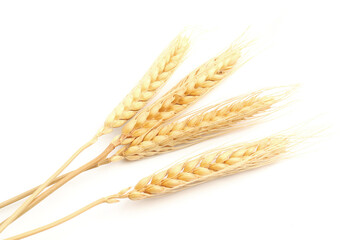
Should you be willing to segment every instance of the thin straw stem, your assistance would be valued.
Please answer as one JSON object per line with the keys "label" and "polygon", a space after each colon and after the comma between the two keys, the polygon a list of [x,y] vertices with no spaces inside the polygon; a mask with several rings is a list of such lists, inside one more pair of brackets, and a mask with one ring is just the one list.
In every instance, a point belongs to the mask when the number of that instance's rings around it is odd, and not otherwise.
{"label": "thin straw stem", "polygon": [[13,240],[22,239],[41,232],[49,229],[59,225],[93,208],[94,207],[104,203],[115,203],[119,201],[119,199],[126,198],[127,198],[129,189],[131,189],[130,187],[124,189],[118,193],[105,197],[99,199],[74,212],[62,218],[51,223],[35,229],[29,231],[6,239],[4,240]]}
{"label": "thin straw stem", "polygon": [[[0,203],[0,208],[2,208],[12,204],[34,193],[41,185],[39,185],[35,187],[20,194],[11,198]],[[68,173],[60,176],[53,180],[49,185],[52,185],[60,180],[65,177]]]}
{"label": "thin straw stem", "polygon": [[[35,190],[41,186],[39,185],[35,187],[20,194],[11,198],[0,203],[0,209],[12,204],[30,195],[34,192],[37,191]],[[69,172],[60,176],[59,176],[51,182],[48,186],[50,186],[56,183],[72,172],[74,172],[72,171],[70,172]],[[110,160],[108,161],[102,161],[98,164],[95,165],[88,169],[86,169],[86,171],[97,167],[101,165],[107,164],[111,162]],[[0,224],[2,224],[1,222]]]}
{"label": "thin straw stem", "polygon": [[[56,183],[51,187],[34,199],[33,198],[31,203],[30,203],[24,208],[16,215],[14,215],[14,214],[5,220],[2,225],[7,226],[17,219],[19,217],[31,209],[35,206],[52,193],[62,186],[67,182],[81,173],[91,168],[96,165],[101,161],[105,159],[110,152],[115,149],[115,146],[112,142],[100,155],[91,161],[83,165],[77,169],[73,171],[68,174],[63,178]],[[28,202],[29,198],[26,202]]]}
{"label": "thin straw stem", "polygon": [[5,239],[8,240],[13,240],[22,239],[41,232],[47,230],[63,223],[85,212],[94,207],[103,203],[107,202],[107,199],[105,198],[101,198],[74,212],[75,213],[70,214],[65,217],[51,223],[35,229],[29,231],[12,237]]}
{"label": "thin straw stem", "polygon": [[62,172],[63,172],[65,168],[69,166],[74,159],[82,152],[87,148],[94,144],[98,137],[96,134],[96,136],[86,143],[75,152],[65,163],[38,188],[32,194],[15,212],[0,225],[0,233],[8,226],[14,221],[18,218],[18,217],[30,204],[38,195],[40,193]]}

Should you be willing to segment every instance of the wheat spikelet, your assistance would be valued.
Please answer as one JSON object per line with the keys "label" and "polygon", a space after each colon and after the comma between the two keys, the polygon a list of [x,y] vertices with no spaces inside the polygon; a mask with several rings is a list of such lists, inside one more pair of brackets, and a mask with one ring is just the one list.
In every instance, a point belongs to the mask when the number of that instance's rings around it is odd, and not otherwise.
{"label": "wheat spikelet", "polygon": [[212,179],[263,166],[276,160],[277,156],[288,152],[290,147],[295,143],[290,136],[285,136],[280,135],[269,137],[252,143],[235,145],[225,148],[212,150],[212,151],[173,165],[169,168],[146,177],[139,181],[134,188],[128,193],[128,197],[133,200],[137,200],[177,191]]}
{"label": "wheat spikelet", "polygon": [[118,128],[135,115],[139,110],[143,108],[146,104],[155,94],[169,79],[175,70],[180,64],[188,51],[190,44],[190,39],[188,35],[181,32],[160,55],[140,81],[111,113],[105,121],[103,129],[99,132],[109,132],[113,128]]}
{"label": "wheat spikelet", "polygon": [[247,60],[244,51],[250,44],[244,41],[237,44],[235,44],[221,54],[205,63],[193,71],[166,94],[148,107],[147,107],[142,110],[122,128],[121,144],[129,144],[136,137],[143,135],[151,129],[172,118],[179,113],[198,100],[202,96],[211,90]]}
{"label": "wheat spikelet", "polygon": [[276,110],[275,105],[290,95],[294,90],[296,86],[282,87],[265,89],[242,96],[230,99],[221,103],[216,104],[212,106],[201,109],[168,124],[163,124],[158,127],[151,130],[143,136],[137,137],[126,147],[118,152],[111,158],[113,161],[123,158],[130,160],[135,160],[180,148],[199,142],[214,136],[228,132],[227,130],[244,126],[252,120],[257,120],[271,112],[270,109]]}

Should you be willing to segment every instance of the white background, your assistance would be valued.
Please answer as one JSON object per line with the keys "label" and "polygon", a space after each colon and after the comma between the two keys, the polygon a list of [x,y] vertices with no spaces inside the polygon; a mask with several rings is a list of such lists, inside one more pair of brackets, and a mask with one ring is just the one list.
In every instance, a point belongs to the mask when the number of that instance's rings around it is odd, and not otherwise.
{"label": "white background", "polygon": [[[195,108],[264,87],[301,83],[302,87],[296,97],[296,102],[272,120],[183,150],[135,162],[121,162],[105,166],[81,175],[48,198],[13,224],[1,235],[1,239],[32,229],[59,218],[101,197],[109,195],[134,184],[143,177],[175,161],[225,143],[248,141],[277,132],[316,117],[321,126],[330,126],[328,132],[304,153],[270,166],[216,180],[184,191],[158,198],[140,201],[124,200],[116,204],[102,205],[60,226],[28,239],[135,239],[149,238],[166,239],[359,239],[360,208],[359,204],[360,162],[358,151],[359,127],[359,32],[360,15],[357,1],[259,1],[253,0],[231,1],[0,1],[0,147],[0,201],[4,200],[44,181],[81,145],[92,137],[107,115],[135,84],[170,40],[186,27],[194,27],[199,32],[188,57],[162,92],[168,89],[191,70],[226,47],[239,36],[248,25],[252,25],[255,32],[265,37],[268,48],[257,56],[194,106]],[[80,157],[68,169],[73,169],[89,160],[102,150],[114,135],[109,135]],[[19,203],[0,210],[0,219],[5,219],[18,207]]]}

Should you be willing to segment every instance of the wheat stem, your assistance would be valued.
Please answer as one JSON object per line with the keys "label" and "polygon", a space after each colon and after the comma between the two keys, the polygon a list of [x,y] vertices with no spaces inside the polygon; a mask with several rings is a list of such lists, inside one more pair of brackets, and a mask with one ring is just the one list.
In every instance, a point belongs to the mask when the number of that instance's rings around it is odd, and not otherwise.
{"label": "wheat stem", "polygon": [[[14,203],[30,195],[36,191],[40,186],[41,185],[39,185],[35,187],[22,193],[7,200],[0,203],[0,208],[2,208]],[[61,179],[65,177],[68,174],[63,174],[52,181],[49,185],[52,185],[57,182]]]}
{"label": "wheat stem", "polygon": [[98,136],[96,136],[76,151],[65,163],[38,188],[32,194],[15,212],[0,225],[0,233],[9,225],[16,219],[17,219],[20,214],[26,209],[39,193],[45,189],[65,168],[85,149],[92,145],[96,140]]}
{"label": "wheat stem", "polygon": [[58,220],[46,225],[30,231],[17,235],[7,239],[5,240],[15,240],[22,239],[41,232],[49,229],[59,225],[93,208],[101,204],[106,203],[115,203],[119,201],[119,199],[126,198],[129,188],[126,188],[118,193],[107,197],[101,198],[95,201],[76,211]]}
{"label": "wheat stem", "polygon": [[[0,204],[0,209],[16,202],[30,195],[34,192],[36,191],[36,189],[40,187],[40,185],[36,187],[35,187],[20,194],[1,203]],[[69,174],[70,174],[74,171],[72,171],[57,177],[48,185],[50,186],[56,183],[65,177]],[[109,161],[105,160],[103,160],[98,164],[96,164],[91,167],[92,168],[86,169],[89,170],[95,168],[101,165],[110,163],[110,159]]]}
{"label": "wheat stem", "polygon": [[8,225],[22,215],[31,209],[43,200],[52,193],[76,176],[85,171],[97,165],[100,161],[104,160],[109,153],[113,150],[114,150],[116,146],[114,144],[110,144],[101,154],[91,161],[83,165],[77,169],[69,173],[60,180],[48,189],[42,193],[34,199],[27,205],[23,208],[19,212],[17,215],[13,215],[6,219],[3,223]]}
{"label": "wheat stem", "polygon": [[71,219],[92,208],[96,206],[105,202],[107,201],[103,198],[102,198],[98,200],[97,200],[69,215],[52,223],[36,229],[29,231],[25,233],[20,234],[13,237],[7,238],[7,240],[11,240],[22,239],[49,229],[54,227]]}

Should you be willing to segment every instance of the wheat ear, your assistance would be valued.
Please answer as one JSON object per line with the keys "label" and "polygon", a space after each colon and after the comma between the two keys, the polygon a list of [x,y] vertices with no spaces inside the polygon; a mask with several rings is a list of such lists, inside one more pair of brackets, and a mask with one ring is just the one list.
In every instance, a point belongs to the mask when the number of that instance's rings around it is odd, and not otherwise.
{"label": "wheat ear", "polygon": [[128,198],[132,200],[137,200],[149,198],[177,191],[224,176],[251,169],[257,168],[271,163],[292,152],[295,146],[300,142],[304,140],[303,138],[298,138],[294,135],[278,134],[250,143],[232,145],[228,147],[215,149],[178,163],[174,164],[167,168],[150,175],[141,180],[132,188],[127,188],[114,195],[102,198],[69,215],[55,222],[33,230],[7,239],[8,240],[15,240],[24,238],[56,226],[71,219],[88,210],[102,203],[114,203],[119,201],[119,199]]}
{"label": "wheat ear", "polygon": [[[246,50],[252,43],[247,40],[242,40],[235,43],[225,51],[216,57],[207,62],[191,73],[187,77],[181,81],[171,90],[157,101],[149,106],[143,109],[123,127],[121,136],[114,139],[110,146],[115,144],[115,146],[128,144],[132,141],[134,136],[140,136],[152,128],[172,118],[185,109],[213,88],[242,64],[249,60],[246,54]],[[29,207],[24,209],[23,213],[29,210],[61,186],[82,172],[94,167],[88,163],[84,168],[80,168],[70,173],[36,198],[31,204],[28,204]],[[109,161],[105,158],[103,159],[98,159],[98,162],[91,161],[92,164],[103,164]]]}
{"label": "wheat ear", "polygon": [[281,108],[285,104],[279,105],[277,104],[283,101],[295,90],[297,86],[290,86],[288,87],[282,87],[265,89],[250,93],[243,96],[233,98],[211,106],[196,111],[168,124],[163,124],[158,127],[151,130],[143,136],[135,138],[127,147],[114,155],[110,160],[115,161],[124,158],[127,160],[135,160],[165,152],[185,147],[189,145],[194,144],[212,137],[216,135],[227,133],[231,129],[247,126],[252,122],[254,122],[266,116],[270,113]]}
{"label": "wheat ear", "polygon": [[[110,132],[113,128],[122,126],[125,122],[135,115],[136,112],[145,106],[146,102],[152,98],[155,94],[157,89],[164,85],[176,68],[181,63],[189,48],[189,37],[184,34],[180,34],[177,38],[176,37],[158,58],[138,84],[113,111],[107,118],[104,125],[92,139],[78,150],[49,178],[38,188],[31,195],[13,214],[0,225],[0,233],[19,216],[41,191],[43,191],[62,171],[84,150],[96,142],[99,137]],[[6,204],[10,204],[7,200]]]}
{"label": "wheat ear", "polygon": [[190,38],[184,33],[182,33],[171,42],[171,43],[157,59],[137,85],[110,114],[107,118],[104,124],[104,131],[110,131],[111,129],[120,127],[124,124],[146,105],[149,100],[153,98],[157,91],[159,89],[167,82],[175,70],[183,60],[187,53],[190,45]]}
{"label": "wheat ear", "polygon": [[166,94],[148,107],[141,110],[137,115],[124,125],[120,139],[122,145],[131,143],[135,138],[144,135],[151,129],[170,119],[194,103],[211,90],[248,60],[246,53],[247,48],[251,45],[249,41],[243,40],[233,45],[225,51],[216,57],[208,61],[193,71]]}

